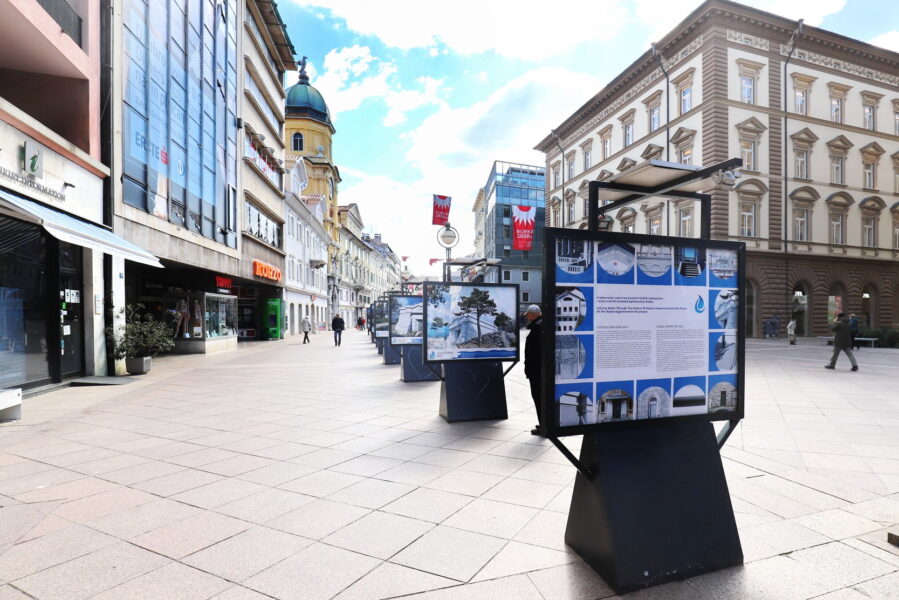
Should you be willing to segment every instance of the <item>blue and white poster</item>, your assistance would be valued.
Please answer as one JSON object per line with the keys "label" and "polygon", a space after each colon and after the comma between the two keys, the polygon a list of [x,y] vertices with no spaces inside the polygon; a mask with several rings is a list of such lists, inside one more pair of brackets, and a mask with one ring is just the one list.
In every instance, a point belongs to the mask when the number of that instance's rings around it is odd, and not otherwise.
{"label": "blue and white poster", "polygon": [[593,243],[589,241],[561,238],[556,240],[555,249],[556,283],[594,283]]}
{"label": "blue and white poster", "polygon": [[388,298],[389,322],[389,336],[391,345],[412,345],[421,344],[423,339],[423,296],[401,295],[391,294]]}
{"label": "blue and white poster", "polygon": [[423,327],[426,361],[441,362],[461,360],[516,360],[518,356],[518,333],[516,313],[518,305],[517,286],[510,285],[458,283],[448,284],[427,284],[423,285],[425,306]]}
{"label": "blue and white poster", "polygon": [[636,263],[634,247],[628,244],[608,243],[598,243],[596,247],[597,283],[628,284],[634,284],[635,261]]}

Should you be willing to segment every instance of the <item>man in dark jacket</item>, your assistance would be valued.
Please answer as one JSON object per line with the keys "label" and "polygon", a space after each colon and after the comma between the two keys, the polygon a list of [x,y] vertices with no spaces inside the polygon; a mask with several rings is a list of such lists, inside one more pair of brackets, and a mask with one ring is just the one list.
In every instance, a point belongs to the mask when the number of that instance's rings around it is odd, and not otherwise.
{"label": "man in dark jacket", "polygon": [[851,349],[852,339],[851,327],[844,313],[840,313],[831,328],[834,333],[833,354],[829,364],[824,367],[828,369],[835,369],[835,365],[841,351],[846,353],[852,366],[851,371],[858,371],[858,366]]}
{"label": "man in dark jacket", "polygon": [[541,421],[541,411],[540,400],[542,393],[542,314],[539,306],[532,304],[528,308],[524,318],[528,323],[529,334],[526,339],[524,357],[524,370],[530,384],[531,393],[534,403],[539,424],[530,432],[536,435],[544,435],[543,425]]}
{"label": "man in dark jacket", "polygon": [[334,316],[333,321],[332,319],[331,327],[334,333],[335,346],[340,346],[342,339],[342,332],[345,328],[345,323],[343,319],[338,315]]}

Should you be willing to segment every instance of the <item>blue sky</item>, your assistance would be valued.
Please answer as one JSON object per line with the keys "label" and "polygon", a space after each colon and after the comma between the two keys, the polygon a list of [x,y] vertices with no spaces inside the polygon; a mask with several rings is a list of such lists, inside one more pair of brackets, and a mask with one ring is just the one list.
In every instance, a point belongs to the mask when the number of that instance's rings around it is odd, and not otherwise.
{"label": "blue sky", "polygon": [[[382,234],[398,254],[409,257],[410,268],[417,274],[439,274],[439,267],[427,267],[428,258],[443,256],[436,242],[436,227],[430,224],[431,193],[453,196],[451,221],[460,231],[462,239],[454,254],[460,256],[473,251],[473,202],[496,160],[542,164],[542,156],[531,148],[559,123],[701,3],[697,0],[556,0],[550,3],[527,0],[460,0],[450,3],[423,0],[279,0],[279,8],[299,56],[308,56],[312,83],[324,94],[335,122],[334,156],[343,178],[339,193],[340,204],[358,203],[367,231]],[[891,0],[751,0],[748,4],[823,28],[899,51],[899,3]]]}

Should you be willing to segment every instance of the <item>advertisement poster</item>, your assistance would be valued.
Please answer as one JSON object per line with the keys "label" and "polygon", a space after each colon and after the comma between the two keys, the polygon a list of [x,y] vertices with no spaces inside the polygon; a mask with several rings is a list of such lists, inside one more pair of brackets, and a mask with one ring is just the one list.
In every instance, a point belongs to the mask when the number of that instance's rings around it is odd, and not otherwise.
{"label": "advertisement poster", "polygon": [[545,340],[553,339],[551,418],[560,435],[568,428],[680,417],[709,420],[735,418],[742,395],[739,389],[741,316],[740,244],[620,234],[564,234],[557,229],[547,239],[547,268],[552,272],[547,284],[554,292],[553,325]]}
{"label": "advertisement poster", "polygon": [[389,337],[388,322],[388,310],[387,301],[377,301],[372,304],[372,312],[371,321],[372,321],[376,337],[381,338],[385,338]]}
{"label": "advertisement poster", "polygon": [[454,283],[425,283],[424,285],[424,328],[425,360],[429,362],[440,362],[470,360],[487,360],[492,361],[517,360],[519,346],[517,321],[518,285]]}
{"label": "advertisement poster", "polygon": [[423,296],[418,296],[391,294],[388,301],[389,315],[389,336],[391,345],[412,345],[421,344],[423,339]]}
{"label": "advertisement poster", "polygon": [[536,208],[529,206],[512,206],[513,250],[531,251],[533,245],[535,222]]}
{"label": "advertisement poster", "polygon": [[449,196],[433,195],[433,206],[432,225],[447,225],[451,204],[451,197]]}

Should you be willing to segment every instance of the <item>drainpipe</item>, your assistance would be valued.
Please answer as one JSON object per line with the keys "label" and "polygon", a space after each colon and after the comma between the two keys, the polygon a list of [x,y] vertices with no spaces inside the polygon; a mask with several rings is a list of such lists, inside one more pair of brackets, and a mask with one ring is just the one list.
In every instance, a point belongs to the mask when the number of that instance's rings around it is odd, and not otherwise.
{"label": "drainpipe", "polygon": [[[785,274],[785,283],[787,302],[786,317],[792,317],[792,291],[789,287],[788,269],[789,265],[789,221],[791,217],[789,210],[788,179],[787,175],[789,161],[787,136],[788,114],[787,73],[788,65],[793,57],[799,37],[802,33],[805,19],[800,19],[787,44],[788,54],[783,66],[782,86],[783,104],[782,157],[783,163],[782,178],[782,237]],[[811,330],[810,313],[805,316]],[[806,310],[810,312],[811,308],[807,301]],[[803,334],[807,335],[811,332],[806,330]]]}
{"label": "drainpipe", "polygon": [[562,195],[561,200],[562,207],[560,206],[561,212],[560,216],[565,223],[565,201],[566,203],[565,194],[565,170],[566,166],[565,161],[565,155],[563,147],[562,147],[560,138],[554,129],[550,131],[560,152],[560,167]]}
{"label": "drainpipe", "polygon": [[[666,139],[665,153],[666,161],[670,163],[670,79],[668,71],[665,67],[663,58],[661,52],[658,50],[655,41],[651,45],[651,51],[658,63],[660,68],[665,76],[666,125],[665,129]],[[670,236],[671,232],[670,203],[670,199],[666,199],[665,206],[666,235]]]}

